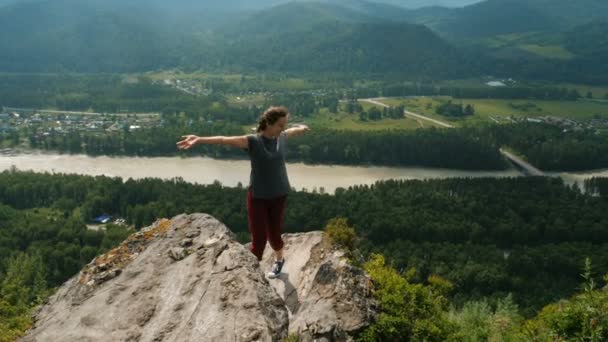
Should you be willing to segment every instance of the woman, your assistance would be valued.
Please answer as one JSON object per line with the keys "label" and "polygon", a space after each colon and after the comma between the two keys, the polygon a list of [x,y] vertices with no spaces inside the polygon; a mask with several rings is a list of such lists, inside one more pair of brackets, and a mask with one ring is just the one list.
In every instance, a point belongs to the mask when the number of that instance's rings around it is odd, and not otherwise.
{"label": "woman", "polygon": [[251,170],[247,196],[248,224],[252,242],[249,250],[261,261],[267,240],[275,253],[275,261],[268,275],[271,279],[278,277],[284,264],[283,249],[284,243],[281,237],[288,192],[291,190],[285,165],[285,156],[288,137],[300,135],[310,129],[305,125],[299,125],[285,130],[290,113],[283,107],[270,107],[260,117],[257,128],[257,133],[239,136],[225,136],[199,137],[195,135],[182,136],[183,140],[177,142],[177,148],[182,149],[188,149],[197,144],[223,144],[241,148],[248,151],[251,161]]}

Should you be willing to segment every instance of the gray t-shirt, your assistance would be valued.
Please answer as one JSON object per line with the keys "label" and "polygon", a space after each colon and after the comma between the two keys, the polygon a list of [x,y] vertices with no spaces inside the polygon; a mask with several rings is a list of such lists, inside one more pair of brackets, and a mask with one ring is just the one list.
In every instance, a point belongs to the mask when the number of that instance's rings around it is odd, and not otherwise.
{"label": "gray t-shirt", "polygon": [[290,185],[285,164],[285,159],[287,143],[287,133],[283,130],[278,137],[270,139],[265,137],[261,134],[247,134],[249,149],[243,149],[248,152],[251,160],[251,169],[249,186],[252,190],[252,197],[257,198],[276,198],[287,194],[290,190]]}

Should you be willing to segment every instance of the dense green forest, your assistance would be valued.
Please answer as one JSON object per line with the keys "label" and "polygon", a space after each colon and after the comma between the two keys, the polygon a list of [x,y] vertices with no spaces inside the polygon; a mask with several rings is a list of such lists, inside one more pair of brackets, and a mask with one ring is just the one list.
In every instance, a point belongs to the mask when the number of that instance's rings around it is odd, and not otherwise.
{"label": "dense green forest", "polygon": [[[470,135],[466,131],[432,129],[411,131],[395,130],[375,132],[337,131],[318,128],[306,136],[299,137],[291,142],[288,157],[290,161],[303,161],[309,163],[359,165],[422,166],[468,170],[500,170],[508,167],[495,144]],[[195,134],[202,136],[245,134],[234,125],[193,125],[188,128],[158,128],[127,133],[123,132],[97,137],[90,135],[83,137],[79,134],[46,136],[40,141],[32,139],[32,147],[37,148],[79,153],[84,152],[93,155],[141,155],[148,156],[179,155],[190,156],[203,154],[208,156],[226,158],[248,158],[244,152],[232,147],[212,145],[199,145],[194,149],[187,151],[177,151],[175,144],[183,134]],[[84,148],[77,148],[81,142],[87,144]]]}
{"label": "dense green forest", "polygon": [[586,192],[593,194],[596,194],[603,197],[608,197],[608,179],[604,178],[594,178],[590,180],[588,180],[585,184],[586,188]]}
{"label": "dense green forest", "polygon": [[606,133],[600,133],[593,130],[583,130],[579,131],[567,130],[553,125],[533,123],[528,122],[515,125],[487,126],[486,134],[494,137],[501,145],[508,146],[524,156],[531,163],[542,170],[567,170],[578,171],[604,168],[608,167],[608,137]]}
{"label": "dense green forest", "polygon": [[[43,109],[47,108],[72,111],[86,111],[90,110],[101,113],[144,112],[170,112],[181,111],[199,113],[209,107],[214,102],[224,98],[219,94],[211,94],[205,97],[196,97],[169,87],[153,84],[152,80],[146,77],[137,77],[131,82],[125,80],[124,76],[116,74],[106,75],[101,74],[91,75],[60,74],[48,75],[22,74],[18,75],[7,74],[0,76],[0,102],[4,106],[10,107]],[[216,107],[215,112],[225,114],[228,110],[222,111],[222,107]],[[229,109],[232,112],[239,109]]]}
{"label": "dense green forest", "polygon": [[[545,305],[571,295],[577,291],[585,258],[590,257],[596,267],[596,275],[608,272],[608,219],[604,214],[608,207],[605,196],[591,196],[604,190],[607,179],[593,179],[584,184],[590,195],[564,185],[560,178],[503,178],[457,179],[414,181],[384,181],[369,185],[337,189],[335,194],[292,191],[285,219],[285,232],[296,232],[322,229],[333,217],[346,217],[360,238],[358,247],[365,257],[380,251],[399,273],[415,267],[417,271],[409,277],[411,282],[424,284],[430,276],[437,275],[450,282],[454,288],[445,296],[457,307],[462,308],[472,301],[487,301],[488,305],[496,305],[510,294],[520,316],[531,317]],[[213,215],[234,231],[242,242],[248,241],[244,187],[225,187],[220,184],[194,185],[177,178],[172,180],[146,179],[141,180],[27,172],[11,169],[0,173],[0,260],[1,304],[9,307],[0,313],[8,316],[22,314],[51,288],[59,286],[95,256],[122,241],[132,230],[111,224],[106,231],[88,230],[85,225],[96,215],[105,214],[125,218],[128,224],[138,229],[162,217],[169,218],[180,213],[204,212]],[[16,267],[27,267],[28,272],[16,274]]]}
{"label": "dense green forest", "polygon": [[[365,251],[380,250],[399,267],[416,266],[424,276],[429,272],[441,274],[457,284],[459,293],[455,298],[461,300],[514,292],[516,301],[529,311],[569,293],[577,280],[577,273],[585,256],[591,256],[599,267],[607,266],[608,221],[604,214],[607,204],[604,197],[585,195],[564,185],[559,178],[518,178],[501,179],[457,179],[418,181],[389,181],[337,190],[335,195],[294,191],[286,218],[286,230],[292,232],[319,229],[329,218],[341,215],[347,217],[365,241]],[[137,228],[149,224],[158,217],[168,217],[184,212],[207,212],[215,216],[236,232],[247,235],[246,209],[242,202],[246,190],[242,187],[231,188],[218,185],[193,185],[178,179],[166,181],[152,179],[123,181],[119,178],[40,174],[8,170],[1,173],[0,200],[5,207],[7,228],[2,231],[4,238],[2,259],[8,258],[16,246],[21,250],[28,250],[32,245],[64,242],[66,248],[78,250],[87,245],[82,241],[101,241],[100,233],[85,230],[84,223],[103,213],[125,218]],[[59,285],[83,260],[72,255],[72,261],[53,264],[48,282]],[[52,227],[36,227],[36,217],[41,218],[46,215],[58,221]],[[25,229],[22,222],[34,225]],[[52,253],[64,253],[55,247]],[[55,260],[48,255],[44,260]]]}

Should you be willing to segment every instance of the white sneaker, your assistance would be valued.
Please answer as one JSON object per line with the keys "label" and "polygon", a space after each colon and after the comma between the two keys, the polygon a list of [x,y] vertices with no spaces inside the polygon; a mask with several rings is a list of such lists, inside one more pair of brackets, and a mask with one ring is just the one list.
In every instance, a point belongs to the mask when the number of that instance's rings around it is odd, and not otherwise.
{"label": "white sneaker", "polygon": [[268,277],[272,279],[277,278],[279,277],[283,266],[285,261],[284,257],[282,260],[275,260],[274,264],[273,262],[272,270],[268,273]]}

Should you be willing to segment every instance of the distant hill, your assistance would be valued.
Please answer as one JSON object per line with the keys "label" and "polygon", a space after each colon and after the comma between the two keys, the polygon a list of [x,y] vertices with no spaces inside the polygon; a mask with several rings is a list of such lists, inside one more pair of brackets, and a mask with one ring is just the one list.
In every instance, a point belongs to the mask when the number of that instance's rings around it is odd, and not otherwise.
{"label": "distant hill", "polygon": [[503,72],[517,73],[523,78],[542,79],[560,81],[573,81],[591,84],[604,84],[608,83],[608,54],[608,20],[597,20],[592,22],[572,28],[562,32],[525,34],[513,36],[495,37],[483,42],[477,48],[486,52],[496,59]]}
{"label": "distant hill", "polygon": [[402,24],[374,24],[370,23],[356,24],[333,23],[320,25],[309,31],[290,33],[265,39],[252,39],[247,43],[243,41],[225,54],[226,61],[232,61],[232,66],[247,65],[256,69],[289,71],[394,72],[406,73],[414,76],[427,75],[448,76],[463,75],[468,72],[464,58],[458,50],[445,43],[425,27]]}
{"label": "distant hill", "polygon": [[141,10],[136,18],[125,11],[117,11],[91,5],[85,1],[54,0],[41,3],[24,3],[0,8],[0,20],[4,28],[0,31],[0,39],[3,43],[0,52],[0,70],[7,71],[39,72],[44,71],[86,71],[90,72],[111,71],[137,71],[167,67],[172,64],[166,53],[174,46],[175,36],[168,20],[151,20],[150,18],[164,18],[153,10]]}
{"label": "distant hill", "polygon": [[452,39],[472,39],[497,35],[557,29],[558,25],[542,11],[530,4],[531,0],[491,0],[462,8],[438,12],[435,17],[427,14],[426,23],[444,37]]}
{"label": "distant hill", "polygon": [[375,15],[367,15],[353,9],[329,4],[295,2],[269,9],[255,14],[240,22],[238,27],[228,26],[218,32],[224,35],[221,41],[225,44],[217,47],[223,50],[221,58],[226,67],[234,68],[243,67],[267,70],[300,71],[314,71],[399,72],[414,75],[453,75],[472,72],[462,52],[444,41],[426,27],[388,20],[379,20]]}
{"label": "distant hill", "polygon": [[566,30],[599,19],[608,19],[608,1],[602,0],[581,0],[577,1],[563,0],[488,0],[461,8],[450,9],[438,7],[423,8],[409,13],[407,18],[410,22],[426,24],[438,33],[444,37],[457,40],[466,39],[474,39],[499,35],[529,32],[546,32],[558,30]]}
{"label": "distant hill", "polygon": [[[588,23],[588,22],[603,19],[608,19],[608,1],[604,0],[578,0],[574,1],[564,0],[528,0],[529,4],[541,11],[551,18],[562,28],[570,28]],[[505,1],[516,1],[514,0],[502,0]]]}
{"label": "distant hill", "polygon": [[517,34],[500,35],[486,38],[474,42],[470,46],[489,52],[498,57],[518,58],[522,57],[567,60],[585,56],[592,57],[598,57],[607,56],[608,48],[608,20],[597,20],[562,31],[546,32],[528,32]]}
{"label": "distant hill", "polygon": [[356,2],[371,9],[366,14],[351,1],[350,8],[331,3],[293,2],[250,14],[243,14],[236,20],[226,22],[213,31],[186,25],[175,12],[169,15],[152,6],[148,8],[133,7],[137,1],[120,5],[109,3],[102,5],[90,1],[56,0],[43,3],[13,5],[0,9],[0,20],[5,28],[0,35],[7,48],[0,51],[0,71],[57,71],[112,72],[142,71],[168,68],[176,66],[221,70],[264,70],[374,72],[398,72],[416,75],[453,75],[471,72],[459,50],[446,43],[426,27],[382,19],[380,12],[390,6]]}
{"label": "distant hill", "polygon": [[448,78],[471,77],[488,74],[527,78],[602,83],[608,76],[598,64],[606,63],[598,59],[606,55],[603,16],[608,15],[608,1],[579,0],[586,5],[575,6],[564,0],[554,0],[549,7],[547,0],[490,0],[461,8],[430,7],[410,9],[395,5],[361,0],[292,1],[270,0],[248,5],[236,0],[226,2],[187,0],[164,1],[158,0],[24,0],[9,4],[0,7],[1,32],[0,72],[138,72],[179,67],[186,69],[225,72],[260,71],[388,73],[409,77]]}
{"label": "distant hill", "polygon": [[604,61],[608,60],[608,20],[598,20],[576,27],[568,31],[563,34],[563,44],[567,49],[580,55],[591,56],[604,59]]}
{"label": "distant hill", "polygon": [[230,22],[219,28],[219,31],[224,33],[254,35],[278,35],[290,32],[309,30],[322,23],[335,22],[351,23],[358,22],[368,22],[377,20],[373,17],[356,9],[336,5],[334,1],[326,3],[300,2],[293,2],[276,6],[268,9],[253,13],[237,23]]}

